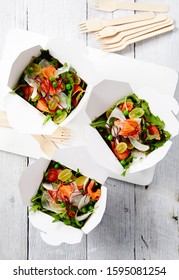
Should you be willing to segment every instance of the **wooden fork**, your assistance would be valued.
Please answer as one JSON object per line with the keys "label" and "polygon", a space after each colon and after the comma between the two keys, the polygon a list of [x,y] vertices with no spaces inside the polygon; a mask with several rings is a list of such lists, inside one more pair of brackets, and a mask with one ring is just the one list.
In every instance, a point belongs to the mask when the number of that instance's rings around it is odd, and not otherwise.
{"label": "wooden fork", "polygon": [[146,39],[162,34],[173,30],[175,27],[176,26],[172,25],[171,26],[160,29],[143,35],[130,39],[123,44],[120,43],[115,45],[115,47],[112,47],[104,50],[107,52],[115,52],[120,51],[127,47],[129,45]]}
{"label": "wooden fork", "polygon": [[112,26],[106,27],[100,31],[95,33],[94,33],[93,37],[99,38],[103,38],[113,36],[118,33],[122,31],[126,31],[127,30],[136,28],[152,24],[156,23],[161,22],[167,19],[167,15],[159,15],[152,19],[151,19],[139,22],[126,24],[118,26]]}
{"label": "wooden fork", "polygon": [[121,44],[128,40],[129,35],[134,35],[132,36],[137,37],[141,35],[142,34],[149,33],[149,32],[157,30],[170,25],[173,24],[173,19],[169,18],[164,21],[146,26],[141,27],[121,32],[114,36],[105,38],[99,40],[100,45],[105,48],[109,48],[117,46],[118,46],[120,42]]}
{"label": "wooden fork", "polygon": [[142,11],[146,11],[161,12],[165,13],[169,11],[169,6],[165,4],[156,4],[150,3],[152,4],[144,3],[139,3],[125,2],[121,2],[117,0],[95,0],[93,6],[93,8],[101,11],[112,12],[119,9],[129,10]]}
{"label": "wooden fork", "polygon": [[156,15],[152,12],[146,12],[144,13],[136,14],[132,16],[126,16],[124,17],[107,20],[99,19],[90,19],[84,22],[79,25],[79,28],[82,33],[87,32],[91,32],[98,31],[102,29],[107,26],[113,26],[128,23],[141,21],[154,18],[155,16]]}
{"label": "wooden fork", "polygon": [[[62,127],[58,127],[55,132],[51,135],[32,135],[33,138],[38,142],[40,146],[42,151],[48,156],[51,157],[54,153],[58,147],[57,147],[56,143],[64,145],[66,145],[70,144],[70,130],[67,128]],[[0,111],[0,127],[2,127],[11,128],[9,123],[8,120],[6,112],[2,111]]]}

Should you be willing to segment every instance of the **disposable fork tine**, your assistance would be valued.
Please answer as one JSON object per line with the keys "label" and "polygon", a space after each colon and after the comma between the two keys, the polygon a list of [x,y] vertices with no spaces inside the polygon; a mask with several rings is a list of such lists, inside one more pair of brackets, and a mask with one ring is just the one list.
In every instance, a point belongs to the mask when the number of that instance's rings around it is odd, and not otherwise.
{"label": "disposable fork tine", "polygon": [[108,26],[113,26],[131,23],[134,22],[144,21],[155,17],[155,14],[152,12],[146,12],[144,13],[137,14],[130,16],[126,16],[118,18],[108,19],[110,20],[101,19],[95,18],[97,19],[91,19],[87,20],[79,25],[79,30],[84,33],[84,29],[86,32],[93,32],[101,30],[105,27]]}
{"label": "disposable fork tine", "polygon": [[137,22],[126,24],[121,25],[117,26],[112,26],[106,27],[100,31],[98,32],[97,37],[100,38],[109,37],[114,35],[122,31],[123,31],[139,27],[149,25],[154,23],[161,22],[167,19],[167,15],[159,15],[152,19],[146,20],[138,22]]}

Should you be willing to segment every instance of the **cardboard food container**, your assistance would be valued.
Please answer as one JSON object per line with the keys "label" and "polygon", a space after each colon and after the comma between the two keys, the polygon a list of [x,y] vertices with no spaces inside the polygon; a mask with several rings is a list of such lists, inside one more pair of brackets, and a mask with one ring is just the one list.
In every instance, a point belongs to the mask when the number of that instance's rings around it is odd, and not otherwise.
{"label": "cardboard food container", "polygon": [[[143,160],[133,163],[127,173],[125,177],[120,176],[124,170],[122,166],[112,151],[108,146],[96,129],[90,126],[86,126],[86,141],[89,153],[95,161],[98,164],[102,166],[114,174],[116,174],[115,178],[116,177],[123,180],[128,181],[128,176],[130,179],[130,173],[134,173],[148,169],[152,167],[162,160],[165,156],[169,150],[172,144],[170,140],[165,143],[162,147],[152,152],[148,155]],[[133,93],[131,86],[127,83],[123,82],[108,80],[103,80],[93,88],[90,99],[86,107],[86,113],[89,119],[89,124],[97,117],[101,115],[114,105],[121,99]],[[179,123],[174,115],[178,113],[179,108],[178,104],[172,96],[159,94],[154,88],[144,87],[134,93],[140,98],[146,100],[149,104],[150,109],[153,114],[159,116],[165,123],[165,130],[169,131],[173,137],[177,135],[179,131]]]}
{"label": "cardboard food container", "polygon": [[[94,213],[90,216],[81,229],[75,228],[74,227],[65,225],[64,223],[60,221],[53,223],[52,224],[53,218],[49,215],[39,211],[35,212],[29,212],[29,218],[33,226],[40,230],[41,237],[47,244],[56,246],[62,243],[74,244],[80,242],[84,233],[87,234],[95,228],[100,222],[103,216],[105,209],[106,205],[107,193],[107,188],[103,185],[107,177],[107,171],[103,168],[96,164],[92,159],[88,153],[86,147],[82,146],[78,147],[72,148],[67,148],[62,150],[58,150],[53,156],[52,160],[57,161],[69,168],[75,170],[80,169],[80,173],[90,178],[95,178],[96,181],[102,184],[101,189],[101,194],[100,199],[96,202],[95,207]],[[22,173],[19,183],[19,188],[22,199],[25,205],[31,207],[31,198],[36,194],[45,172],[50,162],[51,161],[47,159],[41,158],[36,161],[30,166]]]}
{"label": "cardboard food container", "polygon": [[[77,106],[67,117],[59,126],[65,126],[69,124],[80,112],[85,104],[89,99],[92,88],[93,80],[95,76],[95,72],[94,67],[91,62],[87,59],[86,49],[74,44],[73,46],[67,43],[61,41],[57,39],[50,39],[44,48],[39,45],[33,46],[30,48],[22,51],[17,57],[13,63],[10,70],[8,81],[9,92],[16,87],[20,77],[25,69],[31,61],[32,57],[36,57],[40,55],[40,50],[43,49],[47,50],[48,49],[51,55],[59,60],[63,64],[66,62],[76,70],[79,77],[85,81],[87,85],[86,91],[84,95]],[[58,126],[51,119],[43,126],[43,122],[46,116],[18,95],[7,93],[4,99],[4,106],[7,113],[9,122],[12,128],[22,133],[29,134],[52,134]]]}

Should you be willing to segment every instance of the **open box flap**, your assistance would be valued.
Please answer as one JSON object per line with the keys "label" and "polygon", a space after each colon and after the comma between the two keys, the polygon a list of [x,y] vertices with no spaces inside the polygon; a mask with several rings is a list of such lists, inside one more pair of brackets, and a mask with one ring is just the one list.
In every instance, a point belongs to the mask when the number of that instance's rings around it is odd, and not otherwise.
{"label": "open box flap", "polygon": [[82,174],[89,178],[94,179],[101,184],[104,184],[108,176],[108,174],[106,170],[101,166],[96,164],[88,152],[87,148],[84,146],[80,146],[78,147],[74,147],[62,149],[59,149],[54,155],[52,159],[56,161],[60,161],[60,163],[76,171],[78,168]]}
{"label": "open box flap", "polygon": [[29,215],[29,219],[33,226],[40,230],[42,239],[48,244],[53,246],[57,246],[61,244],[62,243],[75,244],[81,242],[81,241],[83,234],[82,230],[69,226],[66,225],[62,222],[57,222],[53,223],[53,217],[39,211],[35,212],[37,213],[30,212]]}
{"label": "open box flap", "polygon": [[48,44],[47,42],[46,48],[50,50],[51,55],[58,58],[60,62],[65,63],[65,62],[75,69],[80,77],[88,84],[95,84],[96,79],[97,81],[98,74],[96,71],[95,65],[88,59],[89,51],[80,40],[76,40],[68,42],[65,41],[60,38],[51,38],[53,39],[49,39]]}
{"label": "open box flap", "polygon": [[31,204],[31,198],[36,194],[42,180],[44,172],[47,168],[49,164],[50,161],[48,159],[40,158],[31,165],[26,168],[23,172],[21,176],[18,184],[20,192],[23,202],[26,206],[30,206]]}
{"label": "open box flap", "polygon": [[82,231],[86,234],[87,234],[95,228],[101,221],[105,211],[106,206],[107,194],[107,188],[103,186],[101,188],[101,195],[100,199],[96,202],[95,206],[95,210],[94,211],[95,215],[91,215],[85,224],[82,228]]}

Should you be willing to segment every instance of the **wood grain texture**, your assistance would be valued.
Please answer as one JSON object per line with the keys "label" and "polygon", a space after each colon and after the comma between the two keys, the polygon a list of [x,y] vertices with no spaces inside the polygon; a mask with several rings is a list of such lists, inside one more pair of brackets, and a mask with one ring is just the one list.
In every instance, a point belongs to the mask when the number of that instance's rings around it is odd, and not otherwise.
{"label": "wood grain texture", "polygon": [[[172,147],[168,154],[162,162],[158,164],[154,180],[148,189],[142,189],[137,185],[135,189],[136,209],[135,229],[136,241],[136,259],[179,259],[179,253],[178,249],[179,239],[179,228],[178,223],[179,203],[178,199],[179,195],[179,189],[178,185],[179,177],[177,170],[179,165],[179,146],[178,139],[176,138]],[[179,44],[179,32],[176,30],[168,34],[163,35],[136,44],[135,53],[136,59],[140,59],[156,63],[174,68],[178,71],[179,69],[179,54],[176,46]],[[159,3],[168,3],[170,6],[170,10],[169,15],[177,21],[179,14],[179,2],[176,0],[172,1],[160,0]],[[177,88],[176,97],[179,101],[179,94]],[[148,1],[140,1],[143,2],[156,2],[155,1]]]}
{"label": "wood grain texture", "polygon": [[27,255],[27,210],[24,206],[21,199],[20,195],[18,191],[18,181],[21,173],[26,165],[26,158],[6,153],[1,151],[0,156],[1,161],[0,174],[0,186],[1,190],[0,203],[0,220],[1,224],[0,229],[0,259],[26,259]]}
{"label": "wood grain texture", "polygon": [[[1,222],[0,231],[0,259],[27,259],[27,210],[22,203],[22,201],[18,192],[18,186],[17,186],[19,179],[21,173],[26,166],[26,158],[0,151],[0,186],[1,190],[0,203],[0,224]],[[5,37],[8,31],[12,28],[17,28],[26,29],[26,23],[27,25],[26,17],[27,1],[21,0],[16,0],[14,1],[1,1],[0,10],[0,34],[1,38],[0,43],[0,56],[1,54],[4,43]]]}
{"label": "wood grain texture", "polygon": [[[17,184],[21,173],[27,163],[27,159],[16,155],[0,152],[0,186],[3,191],[0,197],[0,259],[97,259],[179,259],[179,215],[179,190],[178,186],[179,176],[178,170],[179,162],[179,143],[177,137],[166,158],[158,165],[154,179],[149,187],[136,186],[111,179],[107,179],[108,195],[106,212],[99,226],[92,231],[89,235],[85,236],[80,244],[72,245],[63,244],[57,247],[50,247],[42,241],[39,232],[28,223],[27,209],[22,204],[17,188]],[[6,33],[12,28],[16,27],[41,33],[45,35],[62,37],[66,40],[80,39],[87,45],[99,48],[99,46],[90,35],[80,34],[77,27],[78,24],[89,18],[110,18],[133,14],[129,11],[116,11],[112,13],[107,13],[96,11],[91,8],[92,0],[40,0],[36,1],[30,0],[1,0],[0,11],[0,53],[1,53]],[[147,40],[128,47],[119,54],[171,67],[179,71],[179,55],[177,46],[179,42],[179,30],[171,33]],[[158,3],[168,3],[171,9],[169,15],[177,20],[179,16],[179,0],[157,0]],[[156,0],[134,0],[134,2],[152,2],[156,4]],[[179,101],[179,86],[176,93]],[[14,171],[9,173],[9,166]],[[34,161],[29,159],[30,164]]]}

